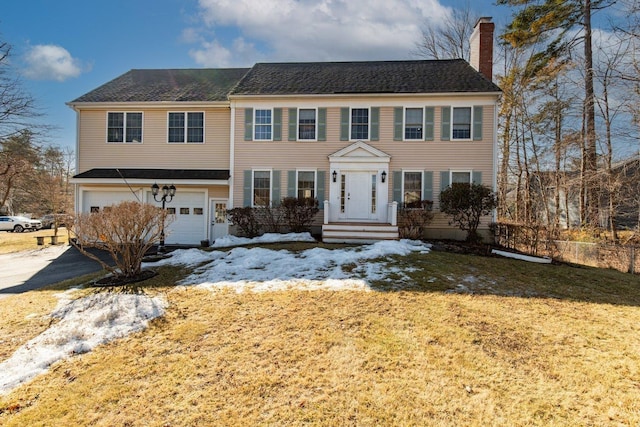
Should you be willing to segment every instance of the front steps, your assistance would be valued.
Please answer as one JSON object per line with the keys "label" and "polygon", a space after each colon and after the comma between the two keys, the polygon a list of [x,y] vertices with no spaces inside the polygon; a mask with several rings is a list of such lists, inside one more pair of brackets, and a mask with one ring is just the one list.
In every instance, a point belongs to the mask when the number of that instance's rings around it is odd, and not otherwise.
{"label": "front steps", "polygon": [[383,223],[330,223],[322,225],[322,238],[323,242],[332,243],[373,243],[383,240],[399,240],[398,227]]}

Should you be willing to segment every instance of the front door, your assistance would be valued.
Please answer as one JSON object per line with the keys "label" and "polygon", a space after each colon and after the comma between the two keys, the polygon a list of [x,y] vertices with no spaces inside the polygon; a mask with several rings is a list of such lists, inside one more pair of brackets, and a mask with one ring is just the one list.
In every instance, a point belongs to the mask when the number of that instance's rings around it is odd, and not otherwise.
{"label": "front door", "polygon": [[229,226],[226,213],[227,207],[227,200],[211,200],[209,213],[210,217],[210,237],[212,242],[221,237],[228,235],[228,230]]}
{"label": "front door", "polygon": [[348,220],[367,220],[371,218],[372,194],[371,189],[371,174],[368,172],[346,172],[346,215]]}

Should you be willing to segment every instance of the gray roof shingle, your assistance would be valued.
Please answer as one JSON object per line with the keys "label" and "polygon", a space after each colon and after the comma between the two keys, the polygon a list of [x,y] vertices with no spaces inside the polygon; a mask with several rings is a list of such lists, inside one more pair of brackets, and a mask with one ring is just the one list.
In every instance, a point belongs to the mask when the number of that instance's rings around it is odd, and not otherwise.
{"label": "gray roof shingle", "polygon": [[133,69],[72,101],[72,103],[91,102],[153,102],[226,101],[228,94],[233,87],[247,72],[249,68],[232,68],[230,69]]}
{"label": "gray roof shingle", "polygon": [[229,95],[311,95],[334,94],[375,94],[386,93],[399,94],[469,92],[501,92],[497,86],[474,69],[464,59],[450,60],[373,61],[355,62],[269,63],[259,63],[250,68],[210,69],[134,69],[75,99],[70,103],[97,102],[204,102],[226,101]]}
{"label": "gray roof shingle", "polygon": [[272,63],[258,63],[249,71],[232,91],[231,95],[342,94],[392,93],[397,94],[467,92],[500,92],[499,87],[474,69],[464,59],[450,60],[373,61],[361,62]]}

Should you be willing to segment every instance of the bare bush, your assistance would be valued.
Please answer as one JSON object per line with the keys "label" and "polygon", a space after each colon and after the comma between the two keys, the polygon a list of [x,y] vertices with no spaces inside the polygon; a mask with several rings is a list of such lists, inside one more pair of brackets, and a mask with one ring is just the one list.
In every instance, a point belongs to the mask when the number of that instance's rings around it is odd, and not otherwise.
{"label": "bare bush", "polygon": [[[73,226],[76,237],[74,245],[86,256],[100,263],[103,268],[110,272],[116,277],[131,279],[141,275],[141,264],[144,256],[151,247],[160,241],[164,223],[165,228],[172,221],[173,217],[167,215],[165,211],[149,204],[131,201],[127,201],[105,208],[99,212],[78,214],[75,218]],[[96,248],[108,251],[115,263],[115,268],[109,265],[90,252],[85,248]]]}
{"label": "bare bush", "polygon": [[433,202],[429,200],[424,200],[406,204],[399,209],[398,216],[399,234],[401,238],[412,239],[420,239],[423,237],[425,228],[433,220],[433,214],[432,210]]}
{"label": "bare bush", "polygon": [[317,199],[313,198],[303,198],[287,197],[282,200],[281,208],[285,220],[290,231],[296,233],[309,231],[312,223],[316,215],[319,211],[319,203]]}
{"label": "bare bush", "polygon": [[231,223],[236,226],[244,236],[250,238],[258,236],[260,233],[260,227],[253,208],[248,206],[246,207],[240,207],[227,210],[227,215]]}

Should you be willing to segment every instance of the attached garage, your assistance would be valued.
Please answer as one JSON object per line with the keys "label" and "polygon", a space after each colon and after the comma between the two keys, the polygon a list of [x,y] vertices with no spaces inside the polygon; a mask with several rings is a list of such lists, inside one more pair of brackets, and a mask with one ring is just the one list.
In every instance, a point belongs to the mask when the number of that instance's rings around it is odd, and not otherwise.
{"label": "attached garage", "polygon": [[[169,214],[174,214],[174,219],[168,226],[166,230],[166,244],[198,244],[206,234],[205,192],[192,192],[181,190],[174,197],[165,207]],[[161,207],[161,203],[155,201],[150,191],[147,195],[147,202]]]}
{"label": "attached garage", "polygon": [[[155,183],[162,185],[166,183],[176,184],[177,191],[173,199],[165,204],[168,213],[175,215],[173,221],[166,228],[165,244],[197,245],[209,236],[208,203],[210,197],[228,197],[229,170],[187,170],[151,169],[92,169],[75,176],[73,181],[76,185],[76,210],[82,212],[99,211],[108,206],[125,201],[141,201],[161,207],[163,203],[155,201],[151,192],[151,186]],[[218,191],[213,194],[208,194],[213,186],[218,186],[224,191]]]}
{"label": "attached garage", "polygon": [[[206,235],[206,214],[205,207],[206,193],[202,191],[183,191],[176,194],[172,201],[165,205],[168,213],[174,215],[174,220],[166,227],[166,244],[174,244],[197,245]],[[125,201],[137,201],[136,195],[130,191],[112,190],[108,191],[98,190],[87,190],[82,192],[82,212],[89,212],[102,210],[106,207]],[[145,190],[146,202],[161,207],[161,202],[156,202],[150,192]],[[141,197],[140,192],[136,192],[137,197]]]}

